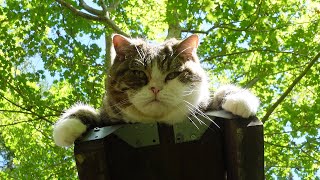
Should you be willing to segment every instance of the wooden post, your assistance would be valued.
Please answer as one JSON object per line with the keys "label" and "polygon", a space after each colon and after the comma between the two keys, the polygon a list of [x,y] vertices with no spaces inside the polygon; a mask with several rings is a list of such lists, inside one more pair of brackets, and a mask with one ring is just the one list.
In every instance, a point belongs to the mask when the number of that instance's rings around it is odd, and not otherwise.
{"label": "wooden post", "polygon": [[235,180],[264,180],[264,150],[263,127],[263,123],[256,118],[257,117],[253,117],[249,119],[234,119],[225,121],[225,152],[227,168],[227,175],[228,179]]}
{"label": "wooden post", "polygon": [[[75,143],[74,152],[78,171],[79,179],[83,180],[88,179],[123,180],[129,179],[150,180],[154,180],[173,179],[171,180],[199,179],[203,180],[210,179],[249,180],[260,180],[264,179],[263,146],[263,127],[261,122],[257,118],[241,119],[234,117],[229,114],[218,112],[211,112],[207,114],[214,123],[209,122],[205,117],[197,116],[201,120],[207,124],[203,125],[198,124],[198,129],[190,122],[173,126],[169,126],[162,124],[152,124],[148,125],[138,124],[129,124],[110,126],[99,128],[89,131],[87,135]],[[195,123],[198,120],[194,118]]]}

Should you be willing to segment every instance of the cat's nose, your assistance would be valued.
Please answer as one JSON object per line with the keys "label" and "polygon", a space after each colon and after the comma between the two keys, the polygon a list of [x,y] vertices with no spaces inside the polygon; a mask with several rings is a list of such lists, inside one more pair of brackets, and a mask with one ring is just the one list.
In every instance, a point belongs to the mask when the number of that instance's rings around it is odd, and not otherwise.
{"label": "cat's nose", "polygon": [[159,93],[160,89],[159,89],[155,87],[152,87],[150,88],[153,93],[155,94]]}

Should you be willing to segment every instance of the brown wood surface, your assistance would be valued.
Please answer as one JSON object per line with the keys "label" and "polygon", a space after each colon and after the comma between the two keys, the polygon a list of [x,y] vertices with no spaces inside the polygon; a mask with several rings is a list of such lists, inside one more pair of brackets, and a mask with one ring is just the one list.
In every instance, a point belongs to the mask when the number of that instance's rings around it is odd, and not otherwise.
{"label": "brown wood surface", "polygon": [[232,180],[260,180],[264,179],[263,164],[263,125],[248,126],[250,122],[257,120],[253,118],[245,120],[239,119],[226,119],[218,118],[214,121],[220,125],[220,129],[212,124],[200,140],[176,144],[174,142],[173,128],[165,125],[158,125],[160,144],[156,145],[138,148],[132,147],[122,140],[113,134],[99,140],[82,142],[76,142],[74,152],[78,171],[79,179],[84,180],[88,179],[125,180],[189,180],[225,179]]}
{"label": "brown wood surface", "polygon": [[[244,119],[226,120],[225,123],[224,133],[225,135],[225,160],[227,167],[227,179],[234,180],[264,180],[264,149],[263,132],[263,128],[262,123],[255,117],[248,119]],[[254,122],[258,124],[250,126],[250,124]]]}

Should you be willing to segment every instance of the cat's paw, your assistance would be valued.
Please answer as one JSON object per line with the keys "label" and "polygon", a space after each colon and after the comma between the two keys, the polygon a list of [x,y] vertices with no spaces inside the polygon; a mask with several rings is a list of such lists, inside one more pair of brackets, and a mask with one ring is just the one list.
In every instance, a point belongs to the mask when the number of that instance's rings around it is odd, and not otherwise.
{"label": "cat's paw", "polygon": [[232,114],[240,116],[244,118],[247,118],[255,115],[258,109],[260,103],[258,98],[251,93],[251,92],[247,90],[241,89],[241,90],[231,93],[225,96],[222,105],[222,109],[223,109],[232,113]]}
{"label": "cat's paw", "polygon": [[53,132],[53,137],[55,144],[59,146],[66,147],[71,146],[77,138],[78,138],[86,131],[87,127],[87,126],[82,123],[81,120],[80,120],[76,118],[66,118],[60,120],[55,124]]}

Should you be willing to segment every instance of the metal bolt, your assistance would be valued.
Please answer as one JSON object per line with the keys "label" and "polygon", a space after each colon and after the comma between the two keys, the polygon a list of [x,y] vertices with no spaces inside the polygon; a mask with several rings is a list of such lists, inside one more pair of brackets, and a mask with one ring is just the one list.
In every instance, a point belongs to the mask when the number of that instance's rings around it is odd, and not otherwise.
{"label": "metal bolt", "polygon": [[191,137],[192,140],[195,140],[196,139],[196,135],[192,134]]}
{"label": "metal bolt", "polygon": [[136,141],[136,146],[139,147],[142,145],[142,142],[139,140]]}
{"label": "metal bolt", "polygon": [[182,142],[184,138],[182,134],[180,133],[179,132],[176,136],[176,141],[178,142]]}

